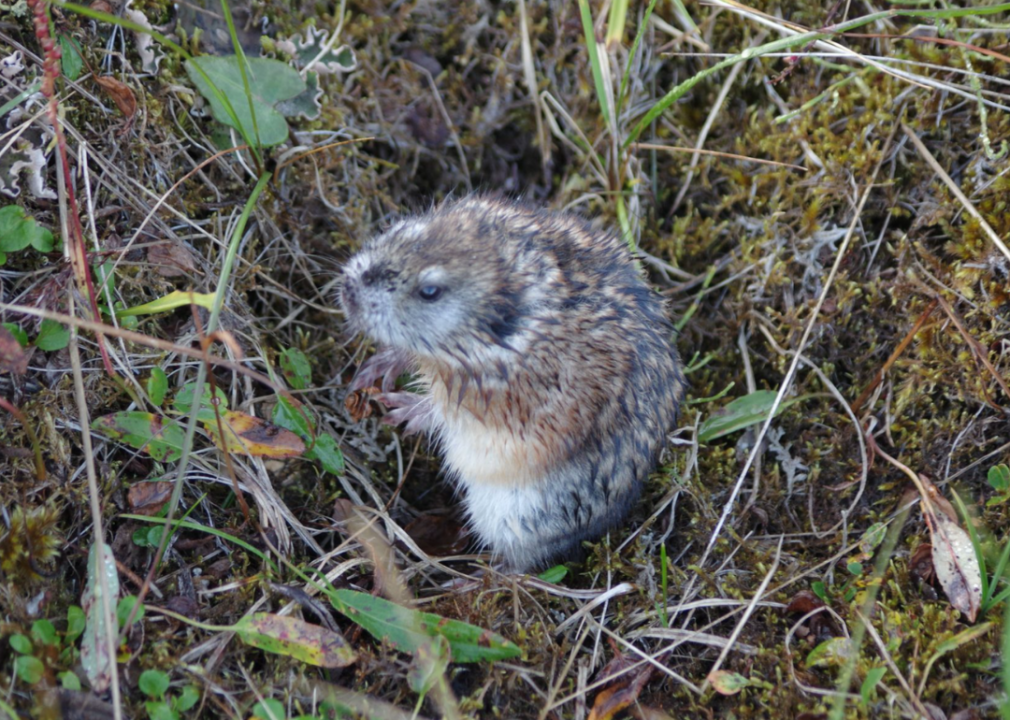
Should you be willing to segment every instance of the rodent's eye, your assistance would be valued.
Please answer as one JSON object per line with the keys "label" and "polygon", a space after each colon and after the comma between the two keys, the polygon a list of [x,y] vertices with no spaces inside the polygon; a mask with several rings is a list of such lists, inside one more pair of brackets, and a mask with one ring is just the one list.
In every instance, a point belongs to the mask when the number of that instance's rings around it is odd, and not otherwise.
{"label": "rodent's eye", "polygon": [[419,297],[426,302],[433,302],[438,300],[443,293],[443,289],[441,286],[433,285],[424,285],[419,288],[417,292]]}

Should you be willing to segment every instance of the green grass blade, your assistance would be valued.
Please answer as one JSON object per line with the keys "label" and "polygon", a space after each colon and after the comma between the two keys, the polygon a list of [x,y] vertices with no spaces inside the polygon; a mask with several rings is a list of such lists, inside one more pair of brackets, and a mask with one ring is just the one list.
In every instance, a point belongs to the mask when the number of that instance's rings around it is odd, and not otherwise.
{"label": "green grass blade", "polygon": [[[1004,578],[1004,576],[1010,556],[1010,537],[1005,537],[1003,544],[1003,549],[992,573],[992,577],[989,589],[989,592],[995,592],[997,587]],[[989,604],[990,608],[999,602],[995,596]],[[1010,587],[1007,587],[998,597],[1003,596],[1010,591]]]}
{"label": "green grass blade", "polygon": [[238,63],[249,108],[253,126],[253,135],[256,139],[256,148],[261,145],[258,125],[256,117],[255,105],[249,80],[249,70],[248,63],[239,39],[232,14],[227,0],[220,0],[221,8],[227,24],[231,41]]}
{"label": "green grass blade", "polygon": [[[202,532],[216,536],[245,550],[258,557],[276,573],[278,568],[265,553],[245,541],[218,529],[206,526],[194,521],[180,520],[173,520],[171,524],[176,531],[180,528]],[[164,524],[163,518],[132,514],[123,514],[118,516],[127,519],[155,524]]]}
{"label": "green grass blade", "polygon": [[868,24],[895,17],[936,18],[950,18],[984,14],[993,14],[1010,10],[1010,3],[1003,3],[997,6],[982,8],[978,7],[936,11],[888,10],[871,14],[832,26],[828,29],[808,32],[772,41],[753,48],[749,48],[718,63],[700,72],[676,86],[654,105],[635,126],[623,143],[624,149],[634,142],[653,120],[705,78],[730,66],[768,54],[783,51],[831,37]]}
{"label": "green grass blade", "polygon": [[603,78],[603,74],[597,46],[591,13],[587,0],[579,0],[579,6],[590,64],[601,112],[608,127],[612,127],[610,110]]}
{"label": "green grass blade", "polygon": [[608,17],[607,30],[605,41],[608,49],[621,42],[624,35],[629,4],[629,0],[612,0]]}
{"label": "green grass blade", "polygon": [[1000,676],[1002,681],[1004,697],[999,703],[999,709],[1001,717],[1005,720],[1010,720],[1010,661],[1010,617],[1010,603],[1005,608],[1004,615],[1001,647],[1002,665]]}
{"label": "green grass blade", "polygon": [[638,51],[639,46],[646,30],[650,19],[658,0],[650,0],[638,29],[629,54],[627,64],[621,82],[617,103],[617,110],[623,107],[631,72],[632,62]]}

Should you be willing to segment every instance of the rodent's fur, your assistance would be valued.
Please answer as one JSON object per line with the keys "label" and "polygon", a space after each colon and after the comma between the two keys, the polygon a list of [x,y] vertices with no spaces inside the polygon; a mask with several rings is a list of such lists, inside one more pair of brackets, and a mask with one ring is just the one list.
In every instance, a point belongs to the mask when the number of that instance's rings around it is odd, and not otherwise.
{"label": "rodent's fur", "polygon": [[355,388],[380,380],[388,392],[400,370],[416,371],[420,393],[390,392],[380,397],[394,408],[386,418],[411,430],[429,430],[442,448],[448,473],[462,489],[470,525],[485,546],[519,572],[577,553],[583,540],[595,539],[622,520],[637,499],[675,421],[685,384],[661,299],[647,285],[624,244],[612,234],[596,230],[576,216],[533,209],[523,204],[477,196],[444,204],[426,214],[402,220],[367,243],[346,265],[340,299],[351,328],[372,337],[383,349],[360,369]]}

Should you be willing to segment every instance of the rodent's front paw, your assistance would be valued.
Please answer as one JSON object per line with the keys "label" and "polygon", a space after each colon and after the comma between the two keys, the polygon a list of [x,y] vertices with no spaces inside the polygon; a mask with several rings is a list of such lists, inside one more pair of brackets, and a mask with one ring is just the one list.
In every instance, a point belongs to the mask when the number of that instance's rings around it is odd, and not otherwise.
{"label": "rodent's front paw", "polygon": [[382,419],[383,423],[395,426],[407,423],[400,433],[404,436],[426,431],[430,429],[431,425],[430,407],[425,396],[408,392],[379,393],[375,398],[391,409]]}
{"label": "rodent's front paw", "polygon": [[391,348],[383,348],[363,363],[359,368],[350,388],[351,392],[374,386],[381,379],[380,387],[383,392],[388,392],[394,389],[396,379],[410,367],[410,360],[403,353]]}

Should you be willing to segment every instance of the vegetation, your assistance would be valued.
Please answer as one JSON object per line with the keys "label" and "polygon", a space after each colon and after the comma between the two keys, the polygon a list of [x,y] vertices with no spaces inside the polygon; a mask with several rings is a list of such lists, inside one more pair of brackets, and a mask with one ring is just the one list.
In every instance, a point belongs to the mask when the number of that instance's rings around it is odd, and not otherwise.
{"label": "vegetation", "polygon": [[[1001,648],[1008,648],[1010,328],[1010,110],[1009,3],[642,2],[488,2],[195,5],[139,0],[123,8],[32,0],[0,6],[0,118],[0,655],[0,717],[311,718],[1010,717]],[[627,526],[588,548],[584,559],[530,578],[503,575],[468,546],[455,496],[426,443],[391,432],[367,396],[346,391],[369,347],[344,333],[333,286],[342,260],[394,216],[469,191],[495,191],[582,213],[620,232],[671,306],[692,385],[679,430]]]}

